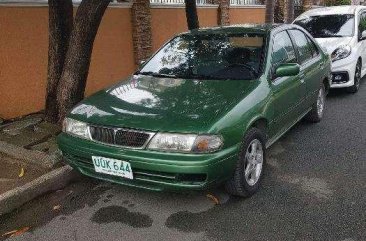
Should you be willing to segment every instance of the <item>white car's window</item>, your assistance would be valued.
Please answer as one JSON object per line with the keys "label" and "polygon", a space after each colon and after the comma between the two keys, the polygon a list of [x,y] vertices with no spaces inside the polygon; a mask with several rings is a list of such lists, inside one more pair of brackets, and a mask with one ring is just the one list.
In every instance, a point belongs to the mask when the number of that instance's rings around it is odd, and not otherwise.
{"label": "white car's window", "polygon": [[354,36],[354,15],[350,14],[338,14],[336,15],[330,15],[312,16],[307,18],[296,20],[294,23],[304,28],[315,38],[343,37]]}

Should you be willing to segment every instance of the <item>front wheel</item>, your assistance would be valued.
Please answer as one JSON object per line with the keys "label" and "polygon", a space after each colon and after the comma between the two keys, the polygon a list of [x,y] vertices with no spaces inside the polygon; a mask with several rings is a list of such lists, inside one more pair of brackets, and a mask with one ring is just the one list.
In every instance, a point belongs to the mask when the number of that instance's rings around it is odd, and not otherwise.
{"label": "front wheel", "polygon": [[326,100],[325,88],[323,84],[322,83],[320,90],[319,88],[317,100],[313,105],[311,110],[307,115],[305,118],[309,121],[315,123],[320,122],[323,117],[325,106],[325,98]]}
{"label": "front wheel", "polygon": [[263,177],[263,173],[266,160],[265,136],[263,132],[256,128],[251,128],[244,137],[239,157],[233,177],[229,180],[227,182],[225,186],[227,192],[232,195],[244,197],[249,197],[258,191]]}
{"label": "front wheel", "polygon": [[361,60],[358,60],[356,67],[354,81],[354,85],[350,87],[347,89],[349,93],[357,93],[360,87],[361,77],[361,69],[362,67]]}

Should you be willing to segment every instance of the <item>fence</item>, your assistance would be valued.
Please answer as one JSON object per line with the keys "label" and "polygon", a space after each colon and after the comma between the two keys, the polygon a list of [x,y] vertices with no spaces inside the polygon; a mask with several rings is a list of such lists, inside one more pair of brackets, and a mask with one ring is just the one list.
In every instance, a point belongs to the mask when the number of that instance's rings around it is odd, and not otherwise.
{"label": "fence", "polygon": [[159,4],[184,4],[184,0],[150,0],[150,3]]}
{"label": "fence", "polygon": [[230,0],[230,5],[261,5],[260,1],[256,0]]}
{"label": "fence", "polygon": [[[261,5],[260,1],[258,0],[230,0],[230,5]],[[184,0],[150,0],[150,3],[157,4],[184,4]],[[197,4],[200,5],[208,5],[213,3],[215,1],[209,0],[196,0]]]}

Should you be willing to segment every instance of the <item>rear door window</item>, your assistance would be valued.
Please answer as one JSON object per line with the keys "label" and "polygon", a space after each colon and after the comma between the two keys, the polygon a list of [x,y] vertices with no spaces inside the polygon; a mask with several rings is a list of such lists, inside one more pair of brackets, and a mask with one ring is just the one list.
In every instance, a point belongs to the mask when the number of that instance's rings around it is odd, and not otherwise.
{"label": "rear door window", "polygon": [[276,68],[277,67],[281,64],[286,63],[296,63],[296,56],[292,42],[287,32],[283,31],[275,35],[274,40],[273,50],[272,57],[272,66]]}
{"label": "rear door window", "polygon": [[312,51],[313,57],[315,57],[319,55],[319,50],[315,43],[307,36],[306,35],[307,40],[308,40],[311,51]]}
{"label": "rear door window", "polygon": [[308,40],[307,37],[302,31],[293,29],[288,31],[291,33],[289,34],[291,34],[296,46],[297,46],[298,51],[299,55],[299,63],[302,64],[312,59],[313,57],[313,53],[312,49],[311,44]]}

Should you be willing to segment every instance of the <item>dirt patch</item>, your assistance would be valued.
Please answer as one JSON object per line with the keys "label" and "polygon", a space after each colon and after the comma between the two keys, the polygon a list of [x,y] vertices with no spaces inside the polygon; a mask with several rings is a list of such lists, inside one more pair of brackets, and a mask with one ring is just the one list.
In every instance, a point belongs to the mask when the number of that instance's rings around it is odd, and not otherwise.
{"label": "dirt patch", "polygon": [[41,169],[25,163],[19,160],[10,157],[1,153],[0,154],[0,163],[1,167],[0,170],[0,194],[1,194],[12,189],[25,184],[33,180],[46,173],[46,170]]}

